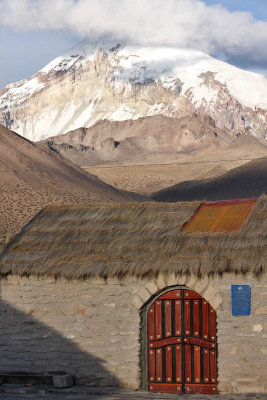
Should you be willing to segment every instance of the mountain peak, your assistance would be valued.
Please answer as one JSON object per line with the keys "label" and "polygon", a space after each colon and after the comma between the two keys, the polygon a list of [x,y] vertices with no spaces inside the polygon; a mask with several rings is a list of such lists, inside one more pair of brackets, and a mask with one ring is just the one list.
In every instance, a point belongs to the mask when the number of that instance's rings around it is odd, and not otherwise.
{"label": "mountain peak", "polygon": [[198,50],[160,46],[144,47],[107,38],[103,38],[93,45],[87,38],[68,52],[52,61],[30,79],[9,85],[0,92],[0,110],[2,114],[1,122],[31,140],[39,140],[82,127],[89,127],[100,119],[116,120],[136,119],[142,117],[162,114],[171,117],[179,118],[194,112],[210,115],[219,127],[249,133],[258,137],[263,141],[267,140],[266,124],[267,118],[267,79],[262,75],[242,70],[214,58]]}

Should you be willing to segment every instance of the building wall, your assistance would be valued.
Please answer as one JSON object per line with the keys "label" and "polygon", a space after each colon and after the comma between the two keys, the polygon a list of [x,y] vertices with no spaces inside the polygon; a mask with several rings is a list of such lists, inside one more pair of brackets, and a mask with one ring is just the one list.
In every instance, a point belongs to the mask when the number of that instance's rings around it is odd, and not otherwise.
{"label": "building wall", "polygon": [[[259,281],[250,276],[234,276],[226,273],[223,277],[199,279],[193,276],[189,277],[160,276],[155,280],[140,280],[133,278],[121,281],[112,279],[107,281],[100,280],[76,281],[31,278],[11,276],[1,282],[0,325],[0,348],[1,354],[0,373],[18,372],[39,373],[52,373],[63,371],[74,375],[78,382],[107,385],[121,385],[133,388],[140,387],[140,308],[161,289],[174,285],[183,285],[198,292],[217,310],[218,357],[218,386],[220,392],[267,392],[267,275]],[[231,317],[230,284],[251,284],[251,301],[252,311],[250,316],[238,317]]]}

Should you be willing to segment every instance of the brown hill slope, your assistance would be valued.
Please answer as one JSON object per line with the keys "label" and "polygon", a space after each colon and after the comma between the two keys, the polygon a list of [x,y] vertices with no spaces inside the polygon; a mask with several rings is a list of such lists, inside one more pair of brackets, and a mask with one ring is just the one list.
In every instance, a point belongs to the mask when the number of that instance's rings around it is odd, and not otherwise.
{"label": "brown hill slope", "polygon": [[136,120],[116,121],[109,121],[105,120],[98,122],[93,126],[89,128],[81,128],[67,133],[63,135],[53,137],[39,143],[46,144],[50,148],[79,165],[84,166],[106,162],[135,162],[158,161],[163,162],[173,160],[179,155],[205,149],[215,149],[226,146],[236,138],[236,134],[225,129],[217,128],[212,118],[208,116],[202,116],[201,118],[195,114],[191,114],[190,116],[178,119],[174,118],[169,118],[162,115],[140,118]]}
{"label": "brown hill slope", "polygon": [[44,206],[50,204],[73,204],[86,203],[94,201],[127,201],[127,195],[102,182],[96,177],[88,173],[64,159],[53,151],[31,142],[0,125],[0,213],[1,217],[0,232],[0,242],[4,240],[6,236],[14,234],[38,212]]}
{"label": "brown hill slope", "polygon": [[192,180],[201,180],[211,178],[216,178],[230,170],[238,167],[252,160],[264,157],[267,157],[267,146],[259,142],[256,138],[246,135],[240,135],[227,146],[215,148],[210,148],[203,151],[179,154],[176,160],[168,162],[145,162],[137,163],[133,162],[125,163],[119,163],[116,165],[107,165],[106,163],[84,167],[87,171],[97,176],[102,180],[117,188],[145,194],[150,196],[153,193],[165,189],[182,182]]}
{"label": "brown hill slope", "polygon": [[251,161],[237,168],[235,168],[216,178],[199,180],[186,181],[173,186],[153,194],[152,196],[153,200],[169,202],[200,200],[217,200],[238,198],[257,197],[264,193],[267,193],[267,157],[266,157]]}

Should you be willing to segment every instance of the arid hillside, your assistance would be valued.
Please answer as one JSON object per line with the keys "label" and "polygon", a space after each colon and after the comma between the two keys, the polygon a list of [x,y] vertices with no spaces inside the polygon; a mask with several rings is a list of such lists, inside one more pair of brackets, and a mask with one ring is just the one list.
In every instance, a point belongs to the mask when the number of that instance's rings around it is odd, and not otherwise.
{"label": "arid hillside", "polygon": [[267,192],[267,157],[254,160],[230,171],[216,178],[186,181],[170,187],[154,194],[152,198],[157,201],[171,202],[201,200],[216,200],[240,198],[257,197]]}
{"label": "arid hillside", "polygon": [[123,193],[102,182],[95,176],[86,172],[51,150],[31,142],[0,125],[0,213],[1,217],[0,232],[0,242],[4,242],[15,233],[35,215],[40,209],[49,204],[75,204],[93,202],[126,201],[131,198],[131,194]]}
{"label": "arid hillside", "polygon": [[180,153],[175,160],[163,162],[145,162],[137,163],[131,162],[119,163],[116,165],[106,164],[84,167],[89,172],[97,176],[102,180],[119,189],[129,190],[148,195],[161,190],[185,181],[200,180],[219,177],[231,169],[236,168],[254,159],[267,157],[267,147],[251,136],[241,135],[225,147],[213,147],[203,150],[186,153]]}
{"label": "arid hillside", "polygon": [[98,122],[90,128],[81,128],[64,134],[49,138],[41,142],[78,165],[85,166],[103,163],[115,164],[125,162],[169,162],[176,159],[181,156],[206,149],[213,151],[229,145],[240,133],[231,131],[224,129],[217,128],[213,119],[208,116],[199,117],[194,113],[186,117],[180,118],[171,118],[160,115],[156,116],[140,118],[136,120],[118,121],[110,121],[106,120]]}

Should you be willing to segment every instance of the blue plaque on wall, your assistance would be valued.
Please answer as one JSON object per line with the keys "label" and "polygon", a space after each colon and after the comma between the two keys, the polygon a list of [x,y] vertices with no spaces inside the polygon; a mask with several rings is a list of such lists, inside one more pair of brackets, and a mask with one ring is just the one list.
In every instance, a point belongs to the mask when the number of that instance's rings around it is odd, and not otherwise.
{"label": "blue plaque on wall", "polygon": [[232,314],[233,316],[246,315],[250,315],[251,310],[250,291],[250,285],[231,285],[231,296]]}

